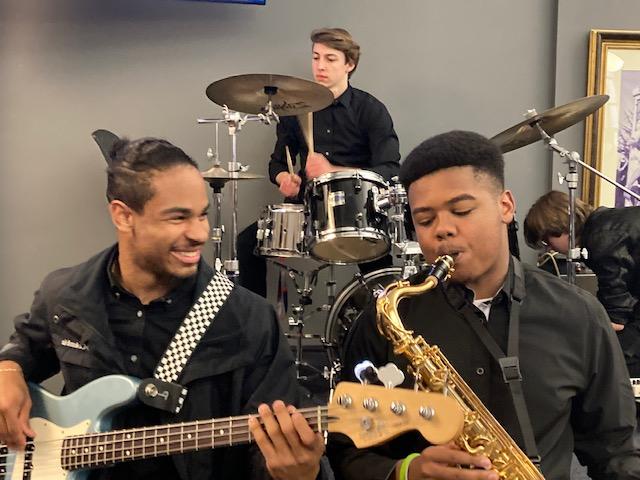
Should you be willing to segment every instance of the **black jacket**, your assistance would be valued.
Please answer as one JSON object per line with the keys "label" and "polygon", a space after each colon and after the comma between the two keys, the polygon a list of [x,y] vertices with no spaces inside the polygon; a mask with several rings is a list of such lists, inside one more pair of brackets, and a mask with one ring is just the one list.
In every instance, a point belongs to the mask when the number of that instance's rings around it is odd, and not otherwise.
{"label": "black jacket", "polygon": [[[180,415],[166,415],[167,422],[215,418],[256,412],[258,404],[279,399],[296,404],[298,395],[291,352],[278,324],[273,308],[262,298],[241,287],[236,286],[201,341],[178,381],[190,391]],[[71,392],[93,380],[105,375],[125,373],[124,362],[114,341],[106,313],[103,285],[106,281],[107,264],[114,246],[82,264],[53,272],[46,277],[35,297],[30,313],[18,316],[15,321],[15,330],[6,346],[0,352],[0,360],[13,360],[20,364],[28,380],[38,383],[61,370],[67,392]],[[234,447],[181,455],[172,458],[183,479],[268,478],[262,457],[255,447]],[[201,260],[197,276],[195,298],[203,291],[213,274],[212,269]],[[86,350],[66,347],[61,340],[70,340],[88,346]]]}
{"label": "black jacket", "polygon": [[624,208],[599,208],[588,217],[581,236],[581,245],[587,248],[588,258],[585,263],[596,273],[598,281],[598,298],[605,308],[612,322],[626,325],[618,335],[632,376],[640,376],[640,207],[628,207]]}
{"label": "black jacket", "polygon": [[[537,268],[524,265],[525,296],[520,311],[519,357],[523,391],[545,477],[549,480],[570,480],[572,450],[582,463],[588,465],[590,478],[599,480],[640,478],[640,455],[631,442],[636,423],[633,396],[621,352],[602,306],[590,294]],[[470,301],[471,292],[457,284],[451,283],[425,293],[403,299],[398,310],[405,328],[421,336],[431,345],[437,345],[459,374],[510,435],[521,445],[520,432],[510,394],[502,378],[501,370],[471,326],[471,322],[485,323],[500,346],[506,344],[511,303],[503,291],[494,298],[488,324],[481,313]],[[429,445],[417,432],[408,432],[379,447],[357,450],[350,441],[335,434],[330,438],[328,453],[337,478],[349,480],[364,478],[382,480],[393,477],[392,471],[397,461]],[[366,359],[379,366],[392,362],[407,372],[407,359],[394,353],[392,345],[377,332],[375,310],[373,306],[355,321],[345,344],[345,360],[343,370],[347,380],[354,379],[354,365]],[[403,387],[412,388],[413,376],[406,375]],[[413,279],[421,283],[424,273]]]}

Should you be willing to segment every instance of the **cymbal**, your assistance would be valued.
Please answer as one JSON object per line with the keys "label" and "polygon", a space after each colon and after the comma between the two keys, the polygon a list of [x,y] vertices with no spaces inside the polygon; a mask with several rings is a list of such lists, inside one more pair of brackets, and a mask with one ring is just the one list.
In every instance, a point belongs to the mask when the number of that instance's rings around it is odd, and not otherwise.
{"label": "cymbal", "polygon": [[264,175],[250,173],[241,171],[235,172],[230,172],[220,166],[214,166],[207,171],[201,172],[204,180],[210,183],[223,184],[232,180],[252,180],[265,178]]}
{"label": "cymbal", "polygon": [[541,134],[535,126],[536,121],[547,134],[552,135],[581,121],[598,109],[608,101],[609,95],[594,95],[581,98],[561,106],[552,108],[525,120],[492,137],[491,140],[499,146],[504,153],[520,148],[541,139]]}
{"label": "cymbal", "polygon": [[246,74],[229,77],[212,83],[206,89],[206,96],[215,103],[222,106],[227,105],[230,109],[240,112],[255,114],[263,113],[267,103],[271,98],[273,111],[281,116],[288,116],[321,110],[333,102],[333,95],[329,89],[317,83],[289,76],[270,74]]}

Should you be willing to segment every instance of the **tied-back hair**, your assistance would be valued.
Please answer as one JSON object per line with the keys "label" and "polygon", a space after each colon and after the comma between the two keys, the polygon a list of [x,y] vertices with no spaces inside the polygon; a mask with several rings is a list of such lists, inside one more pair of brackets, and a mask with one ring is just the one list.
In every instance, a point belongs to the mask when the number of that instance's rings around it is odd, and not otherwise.
{"label": "tied-back hair", "polygon": [[312,43],[319,43],[344,53],[346,62],[354,65],[353,71],[349,72],[348,77],[350,78],[355,71],[358,65],[360,54],[360,46],[353,39],[351,35],[347,30],[340,28],[320,28],[312,31],[310,37]]}
{"label": "tied-back hair", "polygon": [[[526,243],[532,248],[537,249],[544,248],[544,243],[550,237],[556,237],[569,232],[569,198],[566,193],[553,190],[540,197],[531,207],[524,220],[524,235]],[[576,240],[580,239],[585,221],[593,210],[592,206],[576,198],[575,220],[575,230]]]}
{"label": "tied-back hair", "polygon": [[149,137],[136,140],[121,139],[116,142],[110,152],[107,173],[107,189],[106,194],[108,201],[119,200],[138,213],[142,212],[147,201],[151,199],[154,193],[151,183],[154,174],[179,165],[191,166],[197,169],[197,163],[180,148],[163,139]]}
{"label": "tied-back hair", "polygon": [[500,189],[504,190],[504,162],[502,154],[498,146],[487,138],[475,132],[455,130],[434,136],[424,141],[412,150],[401,165],[399,177],[401,182],[407,190],[412,183],[426,175],[448,168],[469,166],[473,168],[476,173],[480,172],[486,174],[492,178]]}

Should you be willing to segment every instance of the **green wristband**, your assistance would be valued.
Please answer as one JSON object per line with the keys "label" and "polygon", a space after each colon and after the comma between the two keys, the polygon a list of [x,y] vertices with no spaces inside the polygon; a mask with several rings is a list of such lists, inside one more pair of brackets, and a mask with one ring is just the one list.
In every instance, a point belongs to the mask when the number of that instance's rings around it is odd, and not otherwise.
{"label": "green wristband", "polygon": [[408,476],[408,472],[410,463],[417,457],[421,455],[418,453],[413,453],[409,455],[402,461],[399,476],[399,480],[407,480]]}

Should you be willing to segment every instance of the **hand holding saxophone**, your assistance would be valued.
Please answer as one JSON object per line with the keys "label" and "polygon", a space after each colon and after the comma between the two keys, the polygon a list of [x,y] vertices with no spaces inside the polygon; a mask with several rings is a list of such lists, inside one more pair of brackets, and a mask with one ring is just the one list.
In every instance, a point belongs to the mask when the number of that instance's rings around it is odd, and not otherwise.
{"label": "hand holding saxophone", "polygon": [[[445,445],[431,446],[423,450],[420,455],[412,460],[409,466],[407,480],[429,479],[446,480],[499,480],[499,475],[491,469],[491,462],[486,456],[472,455],[462,450],[452,442]],[[467,469],[459,466],[474,467]],[[400,463],[395,470],[399,471]]]}

